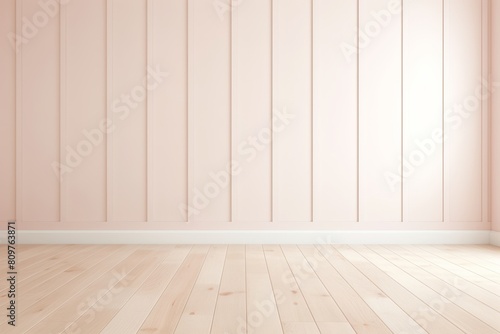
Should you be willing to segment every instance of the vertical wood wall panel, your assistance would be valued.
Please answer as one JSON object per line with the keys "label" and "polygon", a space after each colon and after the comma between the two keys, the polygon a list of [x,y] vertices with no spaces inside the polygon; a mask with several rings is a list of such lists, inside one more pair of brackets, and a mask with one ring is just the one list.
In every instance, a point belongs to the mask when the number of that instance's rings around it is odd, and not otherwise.
{"label": "vertical wood wall panel", "polygon": [[[403,147],[404,169],[403,180],[404,220],[409,222],[420,221],[442,221],[443,217],[443,70],[443,2],[432,0],[405,0],[403,11],[403,85],[404,89],[403,98]],[[421,24],[424,17],[426,24]]]}
{"label": "vertical wood wall panel", "polygon": [[[66,124],[65,125],[66,143],[69,147],[65,148],[64,157],[71,151],[77,152],[82,158],[82,162],[71,172],[63,176],[63,181],[66,185],[66,210],[67,220],[81,222],[92,221],[106,221],[106,134],[103,130],[102,123],[106,118],[106,2],[99,0],[75,0],[60,10],[65,11],[65,24],[61,27],[65,30],[65,66],[63,75],[65,79],[64,95]],[[79,152],[84,153],[82,157]]]}
{"label": "vertical wood wall panel", "polygon": [[357,24],[357,1],[336,0],[334,1],[314,1],[313,27],[314,55],[313,95],[314,119],[313,135],[314,139],[313,159],[314,191],[314,221],[357,221],[357,59],[356,52],[348,52],[356,47],[356,33],[353,29]]}
{"label": "vertical wood wall panel", "polygon": [[188,143],[189,173],[188,177],[189,191],[189,205],[197,210],[196,214],[190,216],[188,221],[221,221],[226,222],[231,220],[231,178],[228,172],[228,165],[231,159],[231,140],[230,129],[231,125],[230,70],[230,20],[220,18],[212,0],[189,0],[188,5],[188,129],[189,136]]}
{"label": "vertical wood wall panel", "polygon": [[311,131],[312,121],[312,98],[311,94],[312,60],[311,52],[312,42],[312,2],[303,0],[273,0],[273,106],[276,111],[289,113],[296,116],[286,124],[280,124],[282,131],[273,131],[273,221],[312,221],[312,135]]}
{"label": "vertical wood wall panel", "polygon": [[[491,196],[490,178],[491,158],[492,146],[490,141],[491,137],[491,129],[490,125],[491,119],[491,98],[486,98],[482,100],[481,135],[482,167],[481,183],[482,198],[481,202],[482,208],[482,223],[488,223],[492,222],[490,210]],[[490,31],[491,21],[490,13],[492,12],[492,3],[488,0],[481,0],[482,5],[481,30],[482,60],[481,58],[482,76],[487,82],[491,79],[492,71],[491,56],[492,48],[490,44],[492,40]]]}
{"label": "vertical wood wall panel", "polygon": [[[258,0],[248,2],[232,11],[232,121],[233,160],[237,161],[241,167],[241,172],[233,177],[233,221],[272,221],[272,168],[271,164],[272,126],[271,120],[272,116],[272,72],[271,68],[272,62],[272,2],[268,0]],[[259,17],[259,25],[255,24],[255,17]],[[223,20],[231,19],[228,14]]]}
{"label": "vertical wood wall panel", "polygon": [[0,1],[0,35],[5,37],[0,41],[0,73],[2,73],[2,80],[0,92],[0,101],[2,101],[2,110],[0,114],[0,190],[0,221],[7,221],[15,218],[15,208],[16,202],[15,181],[16,177],[15,168],[15,162],[16,156],[15,147],[16,125],[15,119],[16,97],[15,91],[16,83],[16,50],[15,40],[13,36],[16,32],[16,0]]}
{"label": "vertical wood wall panel", "polygon": [[[498,91],[500,84],[495,87],[496,92],[491,99],[491,131],[492,157],[491,166],[491,203],[492,229],[496,231],[500,232],[500,95]],[[500,17],[500,2],[493,0],[491,8],[490,18],[492,18],[491,25],[491,56],[492,64],[490,82],[500,82],[500,62],[497,61],[500,59],[500,20],[494,18]]]}
{"label": "vertical wood wall panel", "polygon": [[114,128],[112,135],[112,154],[113,164],[111,172],[108,177],[112,176],[112,191],[113,221],[146,221],[146,93],[144,80],[146,76],[146,1],[124,0],[112,0],[111,27],[112,47],[111,70],[112,89],[111,96],[112,119]]}
{"label": "vertical wood wall panel", "polygon": [[[359,0],[359,7],[360,36],[359,73],[359,211],[360,221],[401,221],[401,186],[400,182],[394,187],[390,187],[386,179],[387,173],[396,170],[400,164],[401,152],[401,22],[401,9],[399,2],[380,0]],[[395,9],[388,5],[396,3]]]}
{"label": "vertical wood wall panel", "polygon": [[[68,124],[67,113],[67,67],[66,63],[67,57],[67,40],[66,36],[67,30],[67,17],[66,19],[67,6],[59,6],[59,40],[60,38],[59,53],[60,57],[59,72],[60,83],[59,100],[59,153],[61,165],[60,178],[60,184],[59,207],[60,215],[59,219],[62,223],[68,221],[67,213],[68,205],[68,182],[63,182],[67,178],[62,167],[66,160],[69,150],[69,145],[67,145],[67,138],[68,136],[66,130]],[[90,151],[89,146],[86,146],[87,149],[85,154],[75,153],[78,157],[78,164],[73,168],[78,168],[82,161],[83,157],[87,156]],[[68,172],[73,172],[73,170],[68,170]]]}
{"label": "vertical wood wall panel", "polygon": [[[186,222],[212,223],[206,227],[215,228],[232,221],[232,228],[251,228],[253,222],[281,221],[280,228],[297,225],[292,222],[331,222],[332,229],[355,221],[378,228],[399,226],[401,220],[415,227],[452,222],[435,228],[456,228],[489,221],[489,182],[495,182],[493,154],[493,180],[489,175],[489,105],[495,87],[486,87],[489,64],[488,0],[404,0],[401,16],[401,1],[371,0],[343,0],[257,0],[249,2],[215,2],[211,0],[75,0],[59,5],[41,6],[37,0],[9,1],[2,1],[0,32],[7,36],[1,44],[2,102],[0,143],[0,219],[16,219],[34,224],[49,222],[73,227],[109,221],[111,226],[134,226],[147,221],[153,225]],[[8,33],[15,30],[23,42],[17,55],[11,48]],[[441,144],[439,130],[444,128],[446,141]],[[231,171],[230,160],[239,162]],[[62,166],[62,182],[56,173]],[[359,59],[356,48],[359,36]]]}
{"label": "vertical wood wall panel", "polygon": [[477,89],[481,84],[481,1],[471,0],[446,0],[445,5],[445,76],[444,80],[445,90],[444,100],[445,110],[445,134],[448,139],[445,145],[445,192],[447,192],[447,205],[446,217],[448,221],[481,221],[482,198],[481,131],[481,121],[482,113],[481,102],[476,95]]}
{"label": "vertical wood wall panel", "polygon": [[149,107],[151,147],[150,167],[152,172],[148,200],[152,206],[152,215],[148,220],[173,222],[187,220],[179,209],[179,205],[187,201],[187,5],[185,0],[151,0],[151,17],[149,38],[151,57],[150,67],[169,74],[156,83],[156,87],[150,91],[151,98]]}
{"label": "vertical wood wall panel", "polygon": [[[39,29],[35,25],[36,32],[28,36],[32,36],[22,47],[22,63],[21,74],[22,106],[17,107],[22,116],[22,142],[18,144],[23,146],[21,160],[22,165],[18,167],[18,172],[22,173],[22,195],[23,221],[44,222],[55,222],[60,220],[59,204],[60,198],[60,187],[58,175],[54,172],[53,163],[60,161],[59,132],[59,121],[60,113],[59,104],[60,92],[59,49],[60,45],[59,26],[59,16],[51,18],[43,12],[37,0],[22,0],[22,16],[33,23],[37,19]],[[17,33],[22,36],[22,30]]]}

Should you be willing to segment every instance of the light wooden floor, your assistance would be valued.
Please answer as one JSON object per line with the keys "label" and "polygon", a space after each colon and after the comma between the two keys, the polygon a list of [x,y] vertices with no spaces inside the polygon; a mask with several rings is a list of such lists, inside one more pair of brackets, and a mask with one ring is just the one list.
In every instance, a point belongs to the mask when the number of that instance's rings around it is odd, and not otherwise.
{"label": "light wooden floor", "polygon": [[[180,246],[18,245],[17,325],[15,329],[6,324],[6,281],[2,279],[0,294],[0,333],[117,333],[247,334],[268,333],[433,333],[442,334],[465,333],[477,334],[500,333],[500,248],[489,246],[377,246],[213,245]],[[1,270],[6,273],[6,248],[3,244]]]}

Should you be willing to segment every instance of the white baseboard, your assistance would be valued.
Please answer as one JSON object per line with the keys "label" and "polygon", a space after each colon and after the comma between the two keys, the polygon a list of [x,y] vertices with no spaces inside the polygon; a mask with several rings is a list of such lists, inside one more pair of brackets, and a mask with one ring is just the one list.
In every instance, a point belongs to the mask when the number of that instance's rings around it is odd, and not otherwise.
{"label": "white baseboard", "polygon": [[500,247],[500,232],[496,231],[491,231],[490,234],[490,244],[496,246]]}
{"label": "white baseboard", "polygon": [[[281,231],[257,231],[253,230],[229,231],[199,231],[135,230],[122,230],[118,231],[110,230],[59,230],[55,231],[37,230],[17,231],[17,244],[24,244],[323,244],[327,243],[338,244],[486,244],[496,242],[496,246],[500,244],[500,232],[491,232],[487,230],[459,230],[419,231]],[[0,243],[5,244],[6,240],[6,234],[2,233]]]}

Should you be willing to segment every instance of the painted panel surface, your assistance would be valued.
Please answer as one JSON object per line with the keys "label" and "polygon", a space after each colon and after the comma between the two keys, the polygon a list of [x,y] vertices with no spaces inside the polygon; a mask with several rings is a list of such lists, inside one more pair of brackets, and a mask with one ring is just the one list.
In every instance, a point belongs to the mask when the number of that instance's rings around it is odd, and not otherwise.
{"label": "painted panel surface", "polygon": [[[237,8],[223,17],[223,21],[231,19],[232,27],[232,89],[232,152],[233,160],[237,161],[240,167],[238,174],[233,176],[232,203],[232,218],[234,222],[247,221],[272,221],[272,89],[272,46],[271,42],[272,32],[272,2],[268,0],[248,1]],[[259,25],[255,24],[255,17],[259,17]]]}
{"label": "painted panel surface", "polygon": [[445,5],[445,75],[444,79],[445,133],[447,140],[445,146],[445,194],[446,198],[445,221],[478,221],[482,219],[481,211],[482,207],[481,160],[482,122],[481,93],[483,85],[481,75],[482,71],[481,64],[481,2],[474,0],[446,0]]}
{"label": "painted panel surface", "polygon": [[[485,204],[489,181],[493,186],[493,217],[498,217],[495,204],[497,155],[493,146],[493,179],[487,179],[487,100],[475,94],[489,92],[480,79],[485,70],[485,1],[465,0],[406,0],[402,9],[400,1],[366,0],[354,1],[266,0],[227,3],[209,0],[107,0],[78,0],[44,10],[36,0],[2,1],[2,31],[6,34],[13,29],[26,38],[17,55],[10,47],[8,38],[1,43],[2,97],[5,112],[0,113],[1,129],[0,218],[21,220],[27,228],[224,229],[456,229],[483,228],[489,224]],[[492,145],[496,145],[498,97],[492,95]],[[498,23],[492,21],[493,61],[498,47]],[[399,169],[414,161],[414,173],[402,178]],[[72,164],[61,180],[53,168]],[[446,140],[442,145],[435,130],[444,129]],[[492,18],[499,10],[493,1]],[[29,32],[28,20],[38,29]],[[494,61],[493,80],[498,71]],[[101,125],[107,117],[113,123]],[[231,159],[240,164],[231,168]]]}
{"label": "painted panel surface", "polygon": [[148,32],[150,57],[149,68],[157,72],[157,76],[151,78],[150,83],[152,88],[149,93],[152,98],[148,101],[149,143],[148,169],[150,181],[148,185],[148,204],[151,208],[148,221],[184,221],[188,219],[178,207],[187,201],[187,97],[187,5],[185,0],[151,0],[149,9],[150,19]]}
{"label": "painted panel surface", "polygon": [[311,20],[312,2],[299,0],[274,0],[273,5],[273,108],[283,114],[291,114],[294,118],[287,118],[280,126],[280,131],[273,130],[273,220],[278,222],[301,221],[306,222],[312,220],[312,98],[311,90],[312,75],[312,55],[311,51],[312,43],[312,24]]}
{"label": "painted panel surface", "polygon": [[112,4],[111,12],[108,12],[108,20],[112,20],[108,26],[111,30],[110,34],[112,38],[109,47],[111,63],[107,65],[111,68],[111,81],[110,104],[114,129],[111,136],[111,152],[112,166],[108,166],[108,178],[112,178],[110,186],[112,195],[107,199],[110,201],[111,219],[118,221],[145,221],[147,216],[146,200],[147,182],[146,171],[147,167],[146,144],[146,104],[147,92],[145,82],[147,72],[146,67],[147,63],[146,54],[147,41],[146,28],[147,9],[145,1],[123,0],[110,0]]}
{"label": "painted panel surface", "polygon": [[15,36],[16,30],[16,0],[0,1],[0,36],[7,36],[0,41],[0,73],[2,73],[2,77],[0,93],[0,100],[3,104],[0,114],[0,186],[2,190],[0,193],[0,221],[7,221],[15,218],[16,195],[15,188],[16,175],[15,173],[16,149],[15,145],[16,131],[16,96],[15,92],[16,86],[16,40]]}
{"label": "painted panel surface", "polygon": [[66,144],[62,155],[64,164],[68,164],[72,158],[79,159],[79,163],[69,173],[63,173],[63,195],[66,200],[65,212],[67,221],[71,222],[106,221],[106,129],[103,125],[106,117],[106,3],[100,0],[75,0],[61,9],[65,12],[65,18],[60,24],[65,33],[63,57],[65,58],[61,69],[64,82],[62,101],[64,106],[65,120],[61,134]]}
{"label": "painted panel surface", "polygon": [[[20,155],[19,159],[22,164],[16,172],[21,173],[21,181],[18,185],[22,202],[20,208],[23,221],[48,222],[60,221],[60,186],[58,174],[54,173],[54,164],[60,160],[60,66],[60,40],[59,17],[50,18],[40,7],[38,1],[32,0],[23,0],[18,8],[22,11],[18,18],[26,18],[34,28],[29,34],[30,24],[18,25],[18,34],[31,37],[22,45],[20,53],[17,58],[20,62],[20,72],[17,77],[21,81],[19,85],[21,97],[21,102],[16,107],[22,121],[18,126],[20,133]],[[38,21],[36,27],[34,21]]]}
{"label": "painted panel surface", "polygon": [[231,149],[231,92],[230,82],[231,78],[230,51],[230,20],[219,17],[213,5],[213,0],[189,0],[188,5],[188,125],[189,140],[188,153],[189,164],[188,168],[189,204],[194,210],[188,221],[231,221],[231,177],[230,173]]}
{"label": "painted panel surface", "polygon": [[402,82],[401,69],[402,58],[401,47],[401,5],[399,1],[371,0],[360,0],[359,5],[359,185],[359,221],[400,221],[402,217],[401,194],[401,182],[394,187],[390,187],[387,180],[387,174],[400,166],[402,144],[401,139],[401,108],[401,86]]}
{"label": "painted panel surface", "polygon": [[[443,2],[431,0],[405,0],[403,11],[403,166],[403,219],[408,222],[431,221],[443,221],[443,63]],[[421,24],[424,17],[426,24]]]}
{"label": "painted panel surface", "polygon": [[313,64],[314,68],[313,79],[313,195],[314,221],[357,221],[358,192],[357,167],[358,134],[357,125],[357,72],[356,32],[353,28],[357,26],[357,3],[353,1],[337,0],[333,1],[315,1],[313,17]]}

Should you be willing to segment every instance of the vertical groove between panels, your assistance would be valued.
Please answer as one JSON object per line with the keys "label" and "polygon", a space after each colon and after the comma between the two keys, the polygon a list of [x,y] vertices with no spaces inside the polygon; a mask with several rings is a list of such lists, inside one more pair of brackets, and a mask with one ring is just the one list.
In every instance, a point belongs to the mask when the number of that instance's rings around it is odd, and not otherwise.
{"label": "vertical groove between panels", "polygon": [[[107,115],[108,121],[113,122],[113,115],[111,107],[113,90],[113,70],[112,66],[113,46],[112,44],[113,40],[113,0],[107,0],[106,13],[106,18],[107,22],[106,25],[107,29],[106,48],[106,85],[107,93],[106,91],[107,99]],[[107,159],[106,164],[106,189],[107,211],[107,222],[113,222],[113,182],[112,178],[113,174],[112,172],[113,166],[113,138],[112,133],[107,133],[106,155]]]}
{"label": "vertical groove between panels", "polygon": [[[63,109],[64,120],[62,137],[62,141],[64,144],[61,149],[63,149],[67,143],[67,124],[68,120],[67,111],[67,101],[68,93],[67,95],[68,90],[67,77],[67,42],[68,38],[67,37],[67,10],[65,6],[64,11],[64,38],[62,42],[64,43],[64,70],[63,74],[64,82],[64,94],[62,95],[64,104]],[[63,203],[62,212],[63,216],[60,218],[64,218],[64,221],[66,221],[68,217],[67,216],[67,206],[68,186],[67,181],[64,187],[64,191],[61,195],[63,200],[62,205]]]}
{"label": "vertical groove between panels", "polygon": [[310,18],[311,22],[310,26],[311,30],[311,65],[310,63],[311,71],[311,89],[310,93],[311,103],[311,120],[310,118],[311,126],[311,157],[311,175],[310,179],[311,185],[311,222],[314,222],[314,0],[311,0],[311,14]]}
{"label": "vertical groove between panels", "polygon": [[[23,148],[22,133],[22,117],[23,113],[22,102],[22,83],[23,69],[22,65],[23,45],[21,44],[16,51],[16,102],[15,106],[16,112],[16,169],[16,205],[15,216],[16,220],[22,223],[23,219],[22,199],[23,197],[22,186],[23,182],[23,169],[22,152]],[[21,37],[22,7],[23,1],[16,1],[16,34]]]}
{"label": "vertical groove between panels", "polygon": [[360,220],[360,131],[359,133],[360,125],[360,110],[359,106],[360,94],[360,78],[359,71],[360,65],[359,52],[360,54],[359,45],[359,38],[360,20],[360,16],[359,12],[360,8],[360,0],[357,0],[356,25],[357,25],[356,34],[356,63],[357,61],[356,68],[356,106],[357,120],[356,124],[357,132],[357,160],[356,164],[357,174],[357,197],[356,199],[357,203],[357,207],[356,220],[359,224]]}
{"label": "vertical groove between panels", "polygon": [[401,222],[405,221],[404,220],[404,183],[403,172],[404,150],[404,142],[405,144],[404,136],[405,132],[404,131],[404,95],[403,91],[404,79],[404,0],[401,0],[401,22],[400,20],[401,27],[401,65],[401,86],[400,90],[401,96],[401,146],[400,150],[401,158],[401,181],[400,192],[401,190],[400,199],[401,197],[400,218]]}
{"label": "vertical groove between panels", "polygon": [[[483,165],[482,171],[484,175],[482,177],[483,194],[482,205],[482,220],[490,223],[489,205],[491,181],[490,183],[489,172],[491,164],[490,153],[489,155],[491,145],[489,124],[490,125],[489,117],[491,101],[490,99],[486,99],[483,106],[482,115],[483,119],[481,123],[485,134],[482,137],[483,144],[487,147],[483,148],[483,162],[486,166]],[[489,14],[491,10],[489,1],[483,0],[484,9],[482,11],[482,16],[485,22],[481,25],[485,30],[486,38],[483,38],[484,46],[482,49],[485,54],[482,58],[485,63],[483,66],[482,74],[486,76],[482,81],[489,80],[490,75],[489,74],[491,68],[489,63],[490,55],[490,46],[489,39],[492,31],[489,25]]]}
{"label": "vertical groove between panels", "polygon": [[[492,66],[493,50],[492,45],[493,42],[492,37],[493,33],[492,20],[492,15],[493,5],[492,1],[488,1],[488,16],[487,20],[488,32],[488,65],[487,64],[488,70],[487,72],[488,76],[487,80],[488,84],[488,87],[492,87],[492,74],[493,70]],[[488,127],[488,141],[489,145],[488,150],[489,163],[488,168],[488,181],[492,180],[492,167],[493,159],[491,159],[492,155],[492,109],[493,103],[492,99],[488,104],[488,117],[487,121]],[[492,221],[492,182],[488,182],[489,187],[488,188],[488,221]]]}
{"label": "vertical groove between panels", "polygon": [[[445,138],[445,0],[442,0],[442,121],[442,130],[443,138]],[[445,191],[445,143],[443,139],[442,148],[442,208],[442,222],[445,222],[445,198],[446,200]]]}
{"label": "vertical groove between panels", "polygon": [[[233,150],[233,86],[232,88],[233,80],[233,17],[233,8],[231,2],[231,8],[229,12],[229,166],[231,172],[232,159],[233,155],[232,148]],[[233,189],[234,185],[233,178],[233,173],[230,173],[231,177],[230,177],[229,200],[229,221],[233,223]]]}
{"label": "vertical groove between panels", "polygon": [[[489,200],[489,190],[490,186],[488,181],[490,164],[489,163],[489,130],[489,122],[483,123],[488,120],[489,107],[490,103],[489,99],[486,99],[481,102],[481,202],[481,222],[489,222],[489,214],[488,210],[489,206],[487,204]],[[488,72],[489,74],[489,45],[488,41],[490,32],[488,18],[490,9],[487,0],[482,0],[481,3],[481,78],[481,84],[488,79],[483,76],[489,77]]]}
{"label": "vertical groove between panels", "polygon": [[[152,191],[154,186],[153,179],[153,170],[152,172],[153,160],[152,152],[153,148],[153,134],[154,132],[152,127],[153,121],[153,92],[147,89],[146,90],[146,165],[146,222],[152,221],[152,215],[154,203],[152,199]],[[146,0],[146,66],[145,73],[146,79],[148,74],[147,69],[152,65],[153,45],[152,38],[153,40],[153,0]]]}
{"label": "vertical groove between panels", "polygon": [[[150,183],[150,156],[149,152],[150,148],[150,144],[149,135],[151,130],[149,125],[150,119],[150,105],[151,93],[146,88],[145,92],[146,96],[145,101],[145,116],[146,120],[145,125],[145,137],[146,141],[145,154],[145,163],[146,167],[145,186],[146,190],[145,193],[145,223],[148,223],[150,218],[150,205],[149,201]],[[150,46],[149,36],[150,32],[150,20],[149,16],[150,6],[150,0],[145,0],[146,14],[146,19],[145,26],[146,24],[145,35],[146,43],[145,47],[146,51],[146,68],[144,69],[147,79],[147,67],[149,66]]]}
{"label": "vertical groove between panels", "polygon": [[[14,221],[17,221],[17,191],[18,193],[17,184],[18,176],[17,153],[18,149],[17,126],[17,118],[18,108],[17,110],[18,103],[17,99],[18,95],[17,86],[18,80],[17,76],[18,66],[18,56],[19,50],[16,50],[14,61],[15,74],[14,75],[14,88],[15,86],[14,95],[15,93],[14,100],[15,98],[14,107],[14,142],[14,178],[15,182],[14,187],[14,208],[13,217]],[[17,23],[18,25],[18,1],[16,1],[14,8],[14,32],[18,35]]]}
{"label": "vertical groove between panels", "polygon": [[[488,99],[481,102],[481,182],[481,222],[489,222],[488,206],[487,205],[489,197],[488,195],[489,191],[488,177],[489,163],[489,156],[487,155],[489,151],[489,142],[487,139],[489,134],[488,129],[488,124],[483,123],[488,120],[488,106],[490,103]],[[489,9],[487,0],[481,0],[481,38],[482,44],[481,51],[482,49],[481,64],[481,83],[488,79],[483,76],[488,76],[489,67],[488,58],[488,54],[489,47],[487,38],[489,35],[490,30],[488,28],[488,15]]]}
{"label": "vertical groove between panels", "polygon": [[[148,214],[148,221],[154,221],[155,206],[156,202],[153,197],[154,192],[153,192],[155,184],[154,181],[154,172],[152,168],[155,164],[154,157],[154,136],[155,132],[153,127],[154,121],[155,105],[154,96],[154,92],[151,92],[150,99],[148,102],[148,114],[149,126],[147,131],[149,152],[148,153],[149,163],[150,163],[148,176],[150,180],[149,189],[147,195],[147,202],[150,208],[150,212]],[[151,10],[148,12],[147,21],[150,25],[151,32],[147,37],[147,41],[151,45],[150,49],[148,68],[155,65],[153,64],[155,47],[154,40],[154,24],[155,22],[153,12],[154,14],[154,0],[150,0],[150,4]],[[148,74],[146,69],[146,75]]]}
{"label": "vertical groove between panels", "polygon": [[189,178],[191,171],[189,155],[190,154],[189,129],[189,1],[191,0],[186,0],[186,43],[185,47],[186,57],[186,69],[185,67],[186,75],[186,87],[185,85],[186,93],[186,113],[185,117],[186,125],[186,152],[185,161],[187,170],[185,183],[186,187],[186,206],[187,208],[185,222],[188,223],[189,221],[189,184],[190,186]]}
{"label": "vertical groove between panels", "polygon": [[[66,114],[67,108],[66,98],[67,94],[66,77],[67,61],[66,52],[66,37],[67,31],[66,8],[61,4],[59,4],[59,55],[60,59],[59,66],[59,139],[59,157],[61,164],[63,161],[64,149],[66,142],[66,128],[67,116]],[[67,185],[68,181],[64,182],[60,174],[59,183],[59,222],[65,222],[67,219],[66,215],[67,197]]]}
{"label": "vertical groove between panels", "polygon": [[[480,116],[480,121],[481,127],[480,125],[481,132],[480,130],[481,139],[480,143],[481,147],[480,146],[481,154],[481,166],[480,171],[481,169],[480,175],[481,183],[480,200],[481,210],[480,221],[483,222],[484,215],[483,211],[483,207],[484,193],[483,195],[484,187],[483,177],[484,175],[483,171],[484,165],[484,157],[483,159],[484,152],[484,148],[483,133],[484,129],[483,124],[484,101],[481,101]],[[481,36],[481,64],[480,62],[481,82],[482,82],[484,78],[482,78],[484,71],[484,63],[483,59],[484,53],[483,51],[484,47],[484,36],[483,21],[484,17],[483,12],[483,0],[481,0],[480,5],[481,21],[480,19],[481,28],[480,32]]]}
{"label": "vertical groove between panels", "polygon": [[274,0],[270,0],[270,10],[271,14],[270,17],[271,23],[270,25],[271,29],[270,58],[271,70],[270,77],[271,99],[270,104],[271,140],[270,150],[271,158],[271,164],[270,168],[271,176],[271,190],[270,188],[271,193],[270,200],[271,198],[270,208],[271,206],[270,214],[271,212],[270,218],[271,222],[274,222],[274,140],[273,114],[274,108]]}

